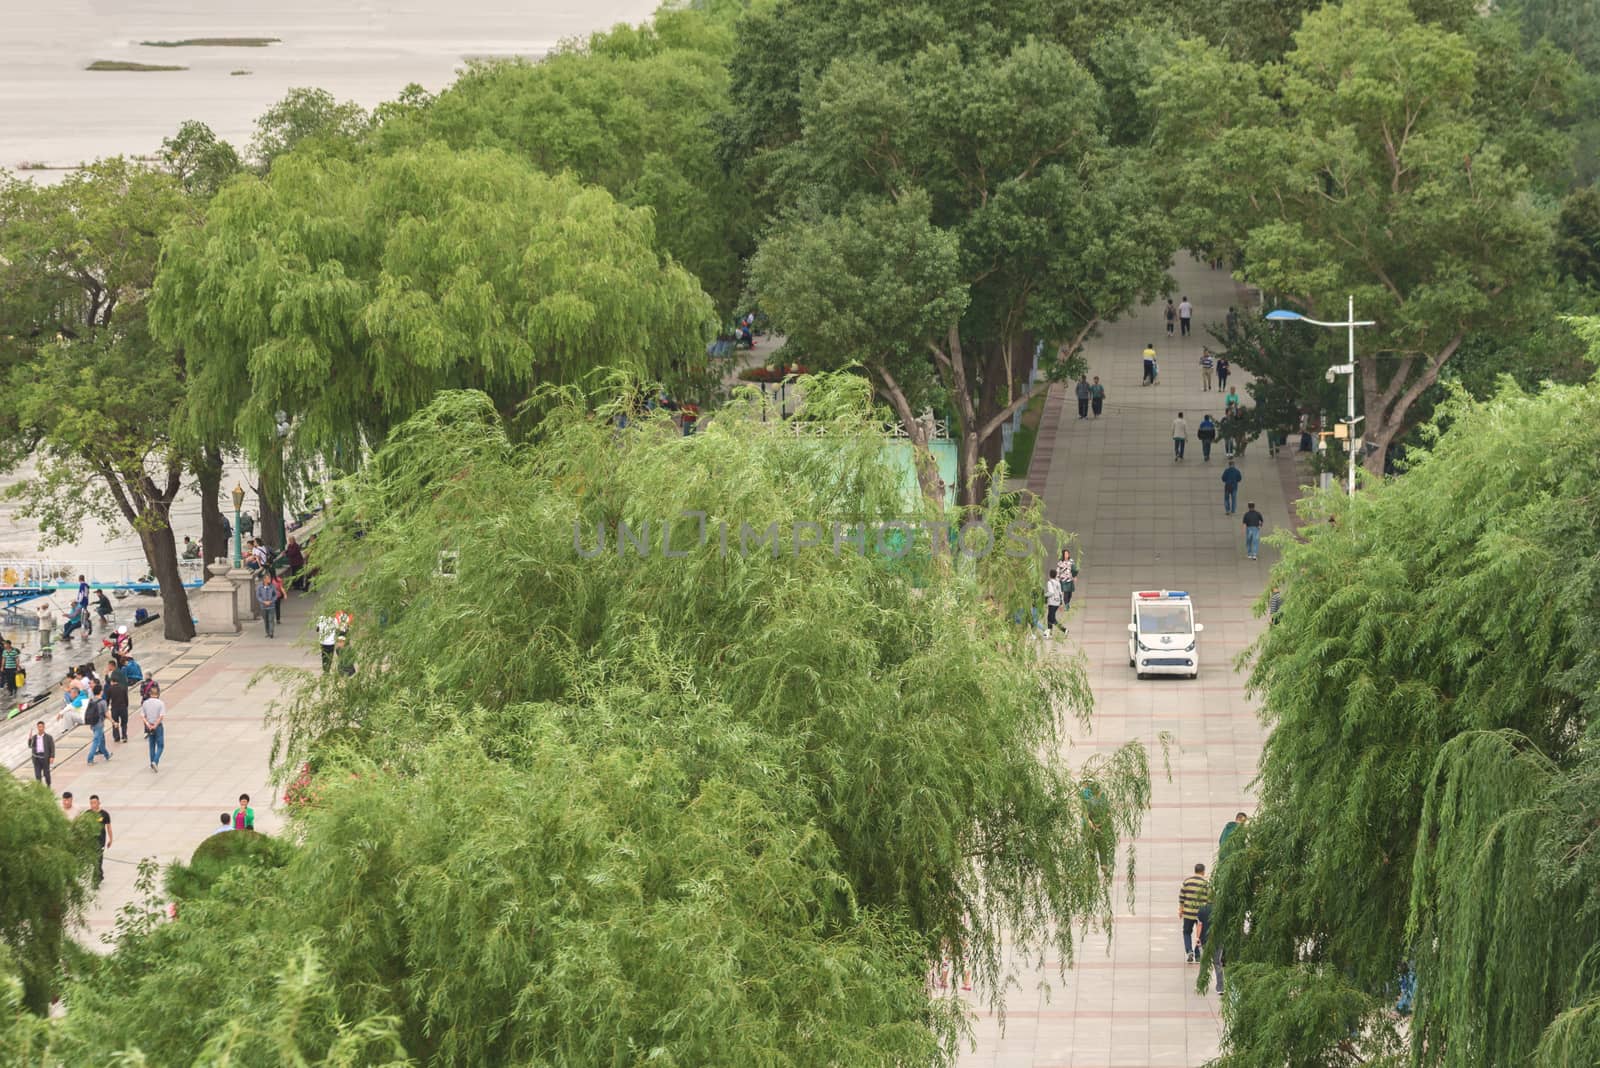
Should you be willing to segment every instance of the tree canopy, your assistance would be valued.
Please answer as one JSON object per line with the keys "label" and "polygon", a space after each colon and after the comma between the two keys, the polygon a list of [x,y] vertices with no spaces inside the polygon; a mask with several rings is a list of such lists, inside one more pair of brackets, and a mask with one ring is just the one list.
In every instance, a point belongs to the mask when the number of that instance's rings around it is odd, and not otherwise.
{"label": "tree canopy", "polygon": [[[820,72],[795,87],[793,73],[771,69],[770,60],[751,57],[734,97],[743,114],[738,128],[763,133],[757,167],[782,214],[772,239],[778,246],[755,274],[758,298],[774,297],[786,312],[775,325],[817,342],[832,328],[804,317],[823,309],[880,331],[865,348],[911,354],[934,369],[956,423],[962,503],[984,499],[983,463],[999,462],[1000,428],[1011,414],[1071,367],[1078,347],[1096,328],[1159,290],[1174,247],[1137,152],[1111,144],[1102,89],[1068,44],[1019,34],[1038,12],[1020,11],[1016,38],[1007,15],[969,40],[952,29],[967,17],[936,4],[911,10],[928,22],[915,28],[916,48],[882,31],[911,13],[853,10],[857,23],[842,22],[832,6],[798,1],[779,5],[773,18],[826,23],[830,30],[796,31],[807,47],[828,47],[841,34],[856,50],[795,58],[801,68]],[[840,299],[856,289],[860,301],[824,309],[794,296],[828,287],[826,257],[789,258],[790,250],[823,248],[842,237],[841,227],[856,231],[855,243],[902,247],[908,239],[947,262],[935,268],[960,286],[936,285],[927,294],[930,306],[883,318],[881,304],[884,270],[835,290]],[[927,374],[898,358],[893,367],[879,359],[868,365],[878,388],[900,409],[891,380],[915,381]],[[857,359],[863,344],[805,355],[821,367]],[[909,275],[936,265],[921,258],[904,265],[908,275],[894,283],[913,295],[924,292],[922,280]],[[930,225],[947,236],[937,245],[902,228]],[[741,35],[741,57],[765,47],[765,36]],[[1044,348],[1046,377],[1031,381],[1036,351]],[[914,219],[910,205],[925,205],[926,223]],[[907,210],[874,209],[903,201]],[[772,109],[795,106],[792,119]]]}
{"label": "tree canopy", "polygon": [[[796,535],[906,517],[903,487],[859,378],[809,380],[806,405],[819,437],[761,421],[750,398],[686,439],[661,415],[617,427],[621,406],[569,391],[550,397],[537,445],[517,445],[485,394],[449,391],[395,430],[361,473],[343,482],[328,537],[326,603],[353,611],[357,672],[311,678],[281,722],[287,767],[310,762],[312,789],[293,815],[296,846],[286,865],[235,865],[182,907],[180,922],[130,931],[107,964],[83,978],[97,1009],[66,1021],[73,1050],[135,1049],[164,1064],[232,1027],[265,1036],[288,1009],[282,977],[309,959],[325,982],[296,1018],[303,1049],[328,1049],[346,1020],[394,1020],[395,1047],[422,1064],[591,1063],[649,1058],[679,1065],[950,1064],[964,1025],[957,1001],[930,996],[926,970],[943,953],[970,965],[996,993],[1014,955],[1070,960],[1078,926],[1110,923],[1112,879],[1100,835],[1134,834],[1148,802],[1147,757],[1138,742],[1067,765],[1060,753],[1062,717],[1090,714],[1080,665],[1039,657],[1008,607],[1031,590],[1045,551],[1037,515],[1020,515],[1027,556],[988,558],[933,572],[918,589],[865,539],[794,549]],[[648,559],[617,550],[618,522],[647,533]],[[272,1063],[266,1046],[247,1046],[238,1064]],[[1089,792],[1101,830],[1085,823]]]}
{"label": "tree canopy", "polygon": [[[51,791],[8,774],[0,775],[0,881],[6,889],[0,896],[0,1034],[6,1030],[3,1017],[18,1008],[42,1015],[59,986],[61,956],[69,927],[80,919],[89,895],[88,885],[99,828],[70,825]],[[7,1041],[0,1037],[0,1052],[7,1051]]]}
{"label": "tree canopy", "polygon": [[527,160],[546,174],[570,171],[582,181],[606,188],[624,204],[651,209],[659,247],[694,274],[725,316],[740,298],[744,258],[754,245],[756,220],[745,183],[720,163],[711,123],[728,105],[728,58],[735,40],[731,17],[708,10],[663,10],[641,27],[621,26],[564,47],[536,63],[520,60],[475,64],[430,103],[401,120],[384,122],[374,138],[380,152],[438,139],[457,149],[495,147]]}
{"label": "tree canopy", "polygon": [[[1245,278],[1321,319],[1338,318],[1351,294],[1359,317],[1379,322],[1358,345],[1368,470],[1381,473],[1387,448],[1415,424],[1414,406],[1471,332],[1515,328],[1539,305],[1540,287],[1550,274],[1552,210],[1536,193],[1525,149],[1549,140],[1528,133],[1538,116],[1558,115],[1567,102],[1560,76],[1521,82],[1492,29],[1465,23],[1453,8],[1446,22],[1428,21],[1403,0],[1348,0],[1307,15],[1283,64],[1258,68],[1192,43],[1156,77],[1148,96],[1158,118],[1156,140],[1173,162],[1170,192],[1186,235],[1200,246],[1237,251]],[[1509,80],[1527,90],[1511,105],[1500,87]]]}
{"label": "tree canopy", "polygon": [[97,518],[110,529],[131,528],[139,535],[146,561],[161,585],[163,629],[169,640],[188,640],[194,629],[179,573],[170,513],[197,445],[188,431],[185,387],[188,371],[181,352],[150,334],[147,299],[156,274],[162,233],[194,215],[195,205],[174,177],[119,158],[99,161],[49,187],[9,178],[0,181],[0,361],[6,397],[0,464],[9,470],[32,461],[37,475],[18,482],[10,492],[23,501],[22,514],[37,521],[47,542],[74,541],[86,519]]}
{"label": "tree canopy", "polygon": [[271,464],[282,448],[276,412],[292,420],[291,453],[347,467],[441,389],[468,386],[488,390],[504,413],[514,413],[539,384],[574,380],[605,364],[655,375],[702,355],[712,309],[693,278],[656,252],[650,216],[568,176],[548,177],[498,150],[455,152],[437,144],[356,163],[324,158],[283,157],[265,178],[237,180],[212,200],[204,221],[172,233],[153,301],[153,324],[161,336],[184,348],[190,369],[189,391],[196,420],[236,434],[256,462]]}
{"label": "tree canopy", "polygon": [[1595,1059],[1595,960],[1600,934],[1593,908],[1594,714],[1600,671],[1593,640],[1600,583],[1600,537],[1586,502],[1597,480],[1600,386],[1552,387],[1531,396],[1507,381],[1489,402],[1458,396],[1439,410],[1437,435],[1411,456],[1405,477],[1333,506],[1340,521],[1297,544],[1285,539],[1278,576],[1287,594],[1279,621],[1258,644],[1250,680],[1272,730],[1261,761],[1261,809],[1217,870],[1215,922],[1241,1000],[1229,1016],[1227,1065],[1281,1063],[1285,1021],[1308,1004],[1285,993],[1296,986],[1345,1007],[1322,1019],[1319,1055],[1296,1063],[1343,1064],[1338,1047],[1355,1030],[1381,1049],[1381,1023],[1403,964],[1417,976],[1417,1014],[1410,1041],[1417,1064],[1524,1064],[1541,1047],[1587,1050],[1569,1064]]}

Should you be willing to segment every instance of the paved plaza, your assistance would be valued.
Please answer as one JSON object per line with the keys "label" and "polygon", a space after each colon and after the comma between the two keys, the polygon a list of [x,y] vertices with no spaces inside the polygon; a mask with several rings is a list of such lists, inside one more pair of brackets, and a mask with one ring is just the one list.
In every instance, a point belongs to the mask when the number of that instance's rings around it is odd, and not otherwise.
{"label": "paved plaza", "polygon": [[[1087,350],[1090,370],[1107,388],[1105,411],[1099,419],[1079,420],[1070,387],[1054,386],[1029,483],[1044,496],[1049,521],[1075,535],[1081,570],[1061,650],[1082,650],[1095,700],[1091,734],[1074,733],[1068,757],[1073,763],[1134,738],[1143,741],[1152,755],[1153,801],[1141,836],[1133,845],[1137,862],[1136,900],[1131,912],[1119,877],[1114,937],[1088,936],[1064,981],[1051,960],[1044,972],[1022,971],[1022,988],[1008,994],[1004,1034],[994,1013],[975,1005],[977,1050],[962,1057],[962,1068],[1171,1068],[1200,1065],[1219,1051],[1218,996],[1194,992],[1197,967],[1185,962],[1176,902],[1180,883],[1198,861],[1212,867],[1222,826],[1240,809],[1254,810],[1247,790],[1265,736],[1232,662],[1264,626],[1251,612],[1277,554],[1264,544],[1259,561],[1246,559],[1240,518],[1247,501],[1256,501],[1270,532],[1288,523],[1287,487],[1295,485],[1294,453],[1284,450],[1273,460],[1263,441],[1252,442],[1237,462],[1244,476],[1236,516],[1223,514],[1221,472],[1227,463],[1219,442],[1206,464],[1193,432],[1206,411],[1221,419],[1223,391],[1203,392],[1199,359],[1209,325],[1221,323],[1230,304],[1245,312],[1251,297],[1224,272],[1182,256],[1174,269],[1179,297],[1186,293],[1196,308],[1190,338],[1166,338],[1162,303],[1105,328]],[[1203,633],[1201,678],[1136,680],[1126,658],[1130,591],[1164,588],[1190,592]],[[1169,426],[1180,409],[1190,426],[1186,460],[1175,464]],[[1141,386],[1141,350],[1152,341],[1158,351],[1159,385]],[[1170,781],[1163,773],[1156,739],[1162,731],[1173,736]]]}
{"label": "paved plaza", "polygon": [[[251,795],[258,830],[272,833],[283,825],[267,778],[272,735],[264,723],[265,712],[281,690],[270,678],[250,685],[257,671],[273,663],[316,668],[320,659],[312,638],[306,636],[314,599],[293,593],[286,603],[278,637],[268,641],[259,620],[248,621],[238,638],[202,636],[186,646],[137,631],[135,652],[148,674],[162,683],[167,710],[165,750],[158,773],[150,770],[147,748],[138,725],[137,694],[130,715],[130,741],[120,745],[107,740],[114,759],[86,764],[91,731],[81,725],[59,739],[53,789],[74,792],[77,808],[87,808],[89,795],[98,794],[113,820],[113,844],[105,856],[105,880],[93,900],[80,940],[92,948],[107,950],[100,936],[113,931],[118,909],[133,896],[138,863],[147,856],[166,863],[190,858],[195,847],[218,826],[220,813],[234,809],[240,792]],[[59,675],[86,656],[72,655],[60,644],[48,667],[36,664],[29,670]],[[61,700],[53,698],[17,719],[53,721]],[[97,665],[104,666],[97,636],[92,643]],[[7,765],[24,753],[18,741]],[[16,773],[31,779],[31,768],[20,767]]]}

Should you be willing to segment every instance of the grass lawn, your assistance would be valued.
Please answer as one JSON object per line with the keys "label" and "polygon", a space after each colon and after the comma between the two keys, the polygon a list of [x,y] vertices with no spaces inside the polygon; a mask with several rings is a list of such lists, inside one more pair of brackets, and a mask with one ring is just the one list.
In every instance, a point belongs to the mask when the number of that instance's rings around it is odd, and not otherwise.
{"label": "grass lawn", "polygon": [[1011,449],[1005,455],[1009,478],[1026,478],[1031,460],[1048,391],[1044,391],[1034,398],[1024,411],[1020,428],[1013,437]]}

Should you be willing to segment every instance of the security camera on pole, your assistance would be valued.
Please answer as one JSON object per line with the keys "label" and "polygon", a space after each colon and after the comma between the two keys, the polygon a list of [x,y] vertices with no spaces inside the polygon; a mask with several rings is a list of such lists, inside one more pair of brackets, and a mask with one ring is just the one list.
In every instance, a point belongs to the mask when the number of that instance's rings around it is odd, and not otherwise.
{"label": "security camera on pole", "polygon": [[1346,363],[1329,367],[1324,378],[1332,385],[1337,375],[1347,375],[1347,417],[1335,430],[1335,437],[1346,438],[1348,457],[1348,474],[1347,493],[1353,497],[1355,490],[1356,453],[1361,446],[1361,440],[1356,433],[1356,428],[1361,419],[1355,413],[1355,328],[1376,325],[1374,321],[1358,321],[1354,319],[1353,296],[1348,299],[1347,321],[1342,322],[1329,322],[1319,321],[1289,310],[1275,310],[1268,313],[1265,318],[1271,321],[1299,321],[1326,328],[1342,328],[1348,330],[1348,351]]}

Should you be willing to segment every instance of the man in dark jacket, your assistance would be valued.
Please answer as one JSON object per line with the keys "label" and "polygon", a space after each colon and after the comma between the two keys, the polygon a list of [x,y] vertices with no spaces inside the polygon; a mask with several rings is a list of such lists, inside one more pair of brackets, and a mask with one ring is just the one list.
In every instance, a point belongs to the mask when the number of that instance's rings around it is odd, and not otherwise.
{"label": "man in dark jacket", "polygon": [[45,722],[41,720],[36,722],[36,732],[27,738],[36,781],[43,781],[47,786],[51,785],[51,772],[56,754],[54,738],[46,731]]}

